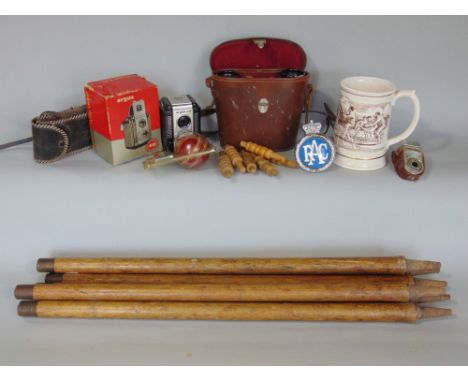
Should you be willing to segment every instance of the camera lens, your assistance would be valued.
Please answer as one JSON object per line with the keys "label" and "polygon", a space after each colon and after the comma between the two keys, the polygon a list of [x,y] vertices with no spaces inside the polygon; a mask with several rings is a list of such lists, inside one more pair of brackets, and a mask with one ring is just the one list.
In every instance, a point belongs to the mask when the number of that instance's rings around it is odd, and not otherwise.
{"label": "camera lens", "polygon": [[214,73],[217,75],[222,77],[239,78],[241,77],[240,73],[237,72],[233,70],[224,70]]}
{"label": "camera lens", "polygon": [[145,128],[147,124],[146,121],[147,120],[142,119],[138,121],[138,126],[141,128]]}
{"label": "camera lens", "polygon": [[285,69],[280,73],[280,77],[285,78],[295,78],[302,77],[306,75],[306,72],[301,70],[291,69]]}
{"label": "camera lens", "polygon": [[422,163],[419,159],[415,158],[409,158],[409,159],[407,162],[408,171],[414,174],[417,174],[421,172],[423,168],[423,164]]}
{"label": "camera lens", "polygon": [[177,123],[180,128],[186,128],[190,126],[191,124],[191,118],[187,116],[183,116],[178,119]]}
{"label": "camera lens", "polygon": [[137,105],[136,108],[136,109],[138,112],[142,111],[142,106],[141,105]]}

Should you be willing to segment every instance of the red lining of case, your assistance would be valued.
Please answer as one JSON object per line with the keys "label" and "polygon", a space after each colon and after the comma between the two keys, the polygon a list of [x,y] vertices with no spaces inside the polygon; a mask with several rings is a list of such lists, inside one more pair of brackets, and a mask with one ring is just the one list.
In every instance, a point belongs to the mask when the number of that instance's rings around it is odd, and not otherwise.
{"label": "red lining of case", "polygon": [[247,38],[249,39],[234,40],[225,42],[219,45],[212,51],[210,59],[210,64],[213,71],[225,69],[248,68],[281,68],[304,69],[307,61],[304,50],[297,44],[288,40],[279,39],[263,38],[266,42],[264,47],[260,48],[255,44],[254,40],[262,40],[262,38]]}

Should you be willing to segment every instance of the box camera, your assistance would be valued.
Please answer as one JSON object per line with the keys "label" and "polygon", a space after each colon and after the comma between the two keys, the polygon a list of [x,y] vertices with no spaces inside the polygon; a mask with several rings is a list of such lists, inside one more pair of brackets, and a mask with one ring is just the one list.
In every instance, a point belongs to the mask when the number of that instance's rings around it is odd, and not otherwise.
{"label": "box camera", "polygon": [[151,128],[150,117],[146,110],[144,100],[140,100],[136,101],[133,101],[127,118],[122,122],[121,129],[124,133],[124,137],[125,147],[128,149],[136,149],[146,144],[151,139]]}
{"label": "box camera", "polygon": [[190,95],[182,95],[184,96],[172,97],[174,98],[163,97],[160,102],[160,109],[163,144],[166,150],[173,152],[174,150],[174,143],[177,137],[185,133],[200,133],[200,123],[201,111],[199,106]]}

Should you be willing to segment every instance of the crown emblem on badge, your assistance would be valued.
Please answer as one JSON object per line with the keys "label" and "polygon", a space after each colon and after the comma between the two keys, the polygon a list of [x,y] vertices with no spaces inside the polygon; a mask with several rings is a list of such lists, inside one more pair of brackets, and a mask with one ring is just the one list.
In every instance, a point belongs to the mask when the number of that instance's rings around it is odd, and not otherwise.
{"label": "crown emblem on badge", "polygon": [[333,163],[335,156],[335,149],[332,141],[324,135],[320,134],[322,124],[311,121],[303,126],[303,129],[306,134],[299,142],[296,146],[295,155],[296,153],[296,159],[300,167],[304,170],[310,172],[320,172],[326,170]]}

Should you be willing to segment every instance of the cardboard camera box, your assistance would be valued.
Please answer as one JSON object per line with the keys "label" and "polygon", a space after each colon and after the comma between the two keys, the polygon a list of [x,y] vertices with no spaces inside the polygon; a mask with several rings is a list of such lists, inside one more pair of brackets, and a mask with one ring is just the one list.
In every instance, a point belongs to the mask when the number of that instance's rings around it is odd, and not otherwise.
{"label": "cardboard camera box", "polygon": [[92,140],[95,152],[107,161],[114,165],[121,164],[162,150],[160,124],[159,96],[157,86],[138,75],[134,74],[88,83],[85,88],[86,101]]}

